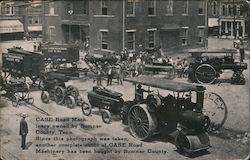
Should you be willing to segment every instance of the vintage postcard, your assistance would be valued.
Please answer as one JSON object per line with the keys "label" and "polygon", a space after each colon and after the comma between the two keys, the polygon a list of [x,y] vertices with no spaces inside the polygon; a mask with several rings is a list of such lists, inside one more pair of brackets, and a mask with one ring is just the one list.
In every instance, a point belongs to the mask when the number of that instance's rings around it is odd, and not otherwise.
{"label": "vintage postcard", "polygon": [[246,160],[250,158],[249,83],[250,4],[249,0],[65,0],[33,0],[29,1],[1,0],[0,7],[0,160],[142,160],[180,160],[184,159],[205,160],[232,160],[241,159]]}

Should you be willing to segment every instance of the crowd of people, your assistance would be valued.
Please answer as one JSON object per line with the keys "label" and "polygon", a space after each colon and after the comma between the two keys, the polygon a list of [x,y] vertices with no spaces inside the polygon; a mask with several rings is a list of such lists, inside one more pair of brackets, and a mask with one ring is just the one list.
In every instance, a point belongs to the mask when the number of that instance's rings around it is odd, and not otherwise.
{"label": "crowd of people", "polygon": [[128,51],[126,48],[119,53],[113,53],[110,56],[116,57],[117,61],[113,64],[106,61],[103,63],[99,62],[95,63],[94,67],[96,71],[96,79],[97,85],[103,85],[102,82],[103,77],[107,77],[107,86],[112,85],[113,79],[116,78],[118,84],[123,85],[123,80],[124,76],[130,76],[132,77],[141,75],[145,64],[158,65],[169,65],[173,67],[174,72],[175,76],[180,77],[178,78],[187,77],[188,71],[188,63],[186,59],[184,57],[183,59],[179,57],[175,58],[175,59],[169,56],[164,56],[164,55],[161,50],[155,50],[157,51],[151,53],[147,51],[141,51],[137,53],[136,52]]}

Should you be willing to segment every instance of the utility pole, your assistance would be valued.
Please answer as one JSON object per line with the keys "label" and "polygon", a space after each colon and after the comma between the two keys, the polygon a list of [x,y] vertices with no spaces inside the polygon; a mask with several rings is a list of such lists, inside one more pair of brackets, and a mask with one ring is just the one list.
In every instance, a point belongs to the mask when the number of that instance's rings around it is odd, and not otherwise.
{"label": "utility pole", "polygon": [[234,15],[233,20],[233,29],[234,39],[236,39],[236,9],[235,0],[233,0],[233,17]]}
{"label": "utility pole", "polygon": [[122,15],[123,13],[122,20],[122,33],[123,31],[122,36],[123,36],[122,39],[122,47],[124,51],[125,47],[125,0],[123,0],[123,11]]}
{"label": "utility pole", "polygon": [[208,47],[208,0],[205,0],[205,45],[204,46],[206,50]]}

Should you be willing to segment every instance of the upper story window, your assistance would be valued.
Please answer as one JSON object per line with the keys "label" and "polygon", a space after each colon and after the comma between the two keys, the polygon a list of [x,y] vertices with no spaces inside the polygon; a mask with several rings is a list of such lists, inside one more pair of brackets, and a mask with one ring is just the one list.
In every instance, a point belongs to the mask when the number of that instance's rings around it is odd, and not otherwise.
{"label": "upper story window", "polygon": [[226,16],[226,6],[224,5],[222,5],[222,16]]}
{"label": "upper story window", "polygon": [[49,13],[50,15],[54,15],[55,14],[54,9],[54,2],[49,2]]}
{"label": "upper story window", "polygon": [[239,11],[239,16],[243,16],[244,9],[242,4],[241,6],[240,4]]}
{"label": "upper story window", "polygon": [[29,24],[34,24],[35,25],[42,24],[42,18],[39,16],[29,16]]}
{"label": "upper story window", "polygon": [[233,16],[233,6],[232,5],[228,5],[228,16]]}
{"label": "upper story window", "polygon": [[135,16],[135,0],[127,0],[127,16]]}
{"label": "upper story window", "polygon": [[108,49],[108,30],[101,30],[100,34],[101,32],[101,49]]}
{"label": "upper story window", "polygon": [[214,1],[212,3],[212,13],[214,16],[217,15],[217,3],[218,2]]}
{"label": "upper story window", "polygon": [[187,15],[188,13],[188,0],[184,0],[183,3],[183,8],[182,13],[183,15]]}
{"label": "upper story window", "polygon": [[154,0],[148,0],[148,15],[156,15],[156,1]]}
{"label": "upper story window", "polygon": [[201,26],[200,28],[198,25],[198,43],[202,44],[204,42],[204,38],[205,36],[204,37],[205,33],[204,35],[205,31],[205,27]]}
{"label": "upper story window", "polygon": [[187,45],[188,43],[188,27],[182,27],[180,34],[181,44],[182,45]]}
{"label": "upper story window", "polygon": [[166,4],[167,2],[167,6],[166,13],[168,15],[173,15],[173,0],[167,0]]}
{"label": "upper story window", "polygon": [[155,47],[155,43],[156,31],[155,29],[149,29],[148,32],[149,37],[147,38],[149,38],[148,47],[150,48],[154,48]]}
{"label": "upper story window", "polygon": [[135,30],[131,31],[127,31],[127,46],[128,50],[135,50]]}
{"label": "upper story window", "polygon": [[198,14],[202,14],[203,16],[204,12],[205,4],[203,0],[201,1],[199,1],[199,3]]}
{"label": "upper story window", "polygon": [[86,5],[88,5],[86,0],[82,1],[83,4],[82,5],[83,10],[83,14],[87,14],[87,10],[88,6]]}
{"label": "upper story window", "polygon": [[108,0],[101,0],[101,14],[104,15],[108,15]]}
{"label": "upper story window", "polygon": [[49,26],[48,30],[49,29],[48,33],[49,31],[49,40],[50,42],[54,42],[55,40],[56,34],[55,30],[55,26]]}
{"label": "upper story window", "polygon": [[5,15],[15,15],[15,9],[12,5],[12,3],[7,3],[5,7]]}

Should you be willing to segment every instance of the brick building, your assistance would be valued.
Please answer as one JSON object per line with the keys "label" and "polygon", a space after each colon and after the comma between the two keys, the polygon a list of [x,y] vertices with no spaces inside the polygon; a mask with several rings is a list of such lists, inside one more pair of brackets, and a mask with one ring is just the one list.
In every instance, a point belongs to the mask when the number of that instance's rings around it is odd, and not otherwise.
{"label": "brick building", "polygon": [[0,40],[6,40],[23,39],[24,36],[31,36],[36,37],[40,34],[41,36],[42,32],[42,21],[43,9],[41,1],[19,1],[8,0],[0,2],[0,32],[1,36]]}
{"label": "brick building", "polygon": [[97,50],[111,50],[119,53],[124,47],[125,49],[137,51],[141,45],[144,48],[153,48],[160,45],[164,50],[168,51],[174,49],[178,49],[198,47],[204,46],[206,34],[205,5],[205,1],[201,0],[124,0],[86,0],[84,1],[56,1],[45,4],[44,28],[44,40],[61,43],[66,43],[78,41],[84,41],[89,38],[91,52],[95,52]]}
{"label": "brick building", "polygon": [[209,34],[212,35],[217,35],[218,37],[225,38],[234,38],[243,37],[247,36],[246,28],[247,10],[247,4],[246,0],[209,0],[208,3],[208,18]]}

